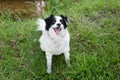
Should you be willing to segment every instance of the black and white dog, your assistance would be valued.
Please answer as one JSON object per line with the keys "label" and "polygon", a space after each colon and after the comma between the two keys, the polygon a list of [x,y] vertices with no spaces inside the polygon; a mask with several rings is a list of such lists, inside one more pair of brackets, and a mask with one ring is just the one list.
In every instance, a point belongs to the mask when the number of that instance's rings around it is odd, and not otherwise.
{"label": "black and white dog", "polygon": [[70,66],[70,53],[69,55],[70,46],[69,48],[70,37],[67,27],[68,20],[67,17],[62,15],[58,16],[51,15],[45,19],[38,19],[37,21],[38,29],[36,29],[42,31],[42,34],[39,40],[41,49],[44,51],[45,51],[46,55],[47,65],[47,73],[51,73],[51,72],[52,56],[55,55],[61,55],[59,54],[64,53],[66,63],[69,68]]}

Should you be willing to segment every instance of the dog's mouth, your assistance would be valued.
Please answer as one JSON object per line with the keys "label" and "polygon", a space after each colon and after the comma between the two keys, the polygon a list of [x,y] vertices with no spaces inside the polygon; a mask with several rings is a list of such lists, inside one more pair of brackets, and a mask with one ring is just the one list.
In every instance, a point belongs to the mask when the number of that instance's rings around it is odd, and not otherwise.
{"label": "dog's mouth", "polygon": [[53,28],[56,34],[56,35],[60,35],[61,29],[60,27],[56,27],[58,28]]}

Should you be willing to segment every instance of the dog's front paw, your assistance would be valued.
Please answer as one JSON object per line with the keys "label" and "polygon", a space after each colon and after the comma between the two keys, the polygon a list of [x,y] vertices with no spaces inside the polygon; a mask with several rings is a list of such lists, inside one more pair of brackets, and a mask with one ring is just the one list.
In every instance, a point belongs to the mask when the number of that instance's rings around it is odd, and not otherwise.
{"label": "dog's front paw", "polygon": [[70,63],[69,63],[67,63],[67,67],[69,67],[70,69],[71,65]]}
{"label": "dog's front paw", "polygon": [[66,61],[67,67],[71,67],[70,60],[68,58]]}
{"label": "dog's front paw", "polygon": [[51,73],[51,69],[47,69],[47,73],[50,74]]}

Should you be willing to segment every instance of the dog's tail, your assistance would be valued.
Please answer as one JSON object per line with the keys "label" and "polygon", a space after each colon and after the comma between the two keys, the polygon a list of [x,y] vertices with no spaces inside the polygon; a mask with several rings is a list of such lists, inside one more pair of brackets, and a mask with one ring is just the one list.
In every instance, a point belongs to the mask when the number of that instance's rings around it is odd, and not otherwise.
{"label": "dog's tail", "polygon": [[45,31],[45,28],[46,24],[44,20],[42,19],[38,19],[36,23],[37,24],[37,28],[36,31]]}

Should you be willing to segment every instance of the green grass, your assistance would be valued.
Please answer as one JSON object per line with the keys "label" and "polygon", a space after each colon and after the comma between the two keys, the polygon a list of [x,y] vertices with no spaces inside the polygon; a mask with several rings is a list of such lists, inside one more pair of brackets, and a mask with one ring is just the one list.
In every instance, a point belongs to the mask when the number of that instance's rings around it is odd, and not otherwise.
{"label": "green grass", "polygon": [[27,19],[20,20],[18,17],[16,21],[12,19],[10,14],[1,14],[0,17],[0,80],[55,80],[108,80],[119,80],[120,78],[120,1],[118,0],[75,0],[66,0],[61,2],[58,0],[57,1],[53,0],[48,0],[48,4],[45,15],[49,15],[52,13],[57,15],[64,14],[68,16],[69,20],[69,26],[68,26],[71,37],[70,47],[71,47],[70,51],[71,63],[71,68],[67,68],[66,63],[65,65],[64,57],[63,55],[57,56],[53,56],[52,72],[50,75],[46,73],[46,65],[45,54],[40,49],[38,40],[41,34],[41,32],[36,32],[36,26],[35,22],[37,18]]}

